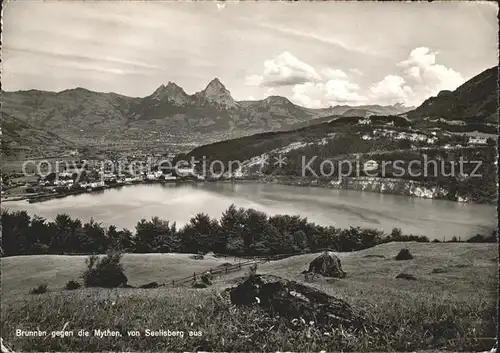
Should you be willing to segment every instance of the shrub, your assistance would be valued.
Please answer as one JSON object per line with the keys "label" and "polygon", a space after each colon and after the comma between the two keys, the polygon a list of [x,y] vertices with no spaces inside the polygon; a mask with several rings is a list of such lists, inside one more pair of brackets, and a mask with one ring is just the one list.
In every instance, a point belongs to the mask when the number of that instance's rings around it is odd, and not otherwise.
{"label": "shrub", "polygon": [[127,284],[127,278],[124,273],[122,264],[120,262],[122,254],[116,252],[112,252],[100,259],[98,256],[94,255],[89,256],[86,260],[87,269],[82,274],[85,286],[90,287],[101,287],[112,288]]}
{"label": "shrub", "polygon": [[256,274],[258,266],[257,263],[253,263],[255,264],[250,265],[248,273],[248,276],[252,276]]}
{"label": "shrub", "polygon": [[47,284],[40,284],[39,286],[31,289],[29,293],[32,294],[42,294],[47,292],[48,291],[48,287]]}
{"label": "shrub", "polygon": [[201,281],[205,284],[207,285],[211,285],[212,283],[212,274],[209,272],[204,272],[200,277]]}
{"label": "shrub", "polygon": [[81,284],[75,281],[71,280],[68,282],[67,283],[65,288],[68,290],[73,290],[77,289],[81,287]]}

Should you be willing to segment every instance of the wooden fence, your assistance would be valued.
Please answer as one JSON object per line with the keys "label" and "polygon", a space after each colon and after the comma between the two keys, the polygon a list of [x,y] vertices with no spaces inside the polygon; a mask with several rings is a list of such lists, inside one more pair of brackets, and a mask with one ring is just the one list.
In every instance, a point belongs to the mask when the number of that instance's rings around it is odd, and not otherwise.
{"label": "wooden fence", "polygon": [[240,271],[244,268],[252,265],[265,262],[264,260],[249,260],[251,261],[239,262],[240,263],[224,266],[220,266],[214,269],[211,268],[205,271],[197,273],[195,272],[191,275],[183,278],[177,279],[172,279],[169,284],[173,286],[181,285],[191,283],[195,281],[203,275],[207,273],[214,275],[228,274],[228,273]]}
{"label": "wooden fence", "polygon": [[[306,252],[295,252],[297,253],[282,254],[267,256],[239,257],[234,259],[247,259],[249,260],[225,266],[220,266],[214,269],[211,268],[202,272],[196,273],[195,271],[192,275],[182,278],[177,279],[173,279],[167,284],[174,286],[186,284],[194,282],[204,274],[209,273],[212,275],[218,275],[227,274],[233,272],[241,271],[244,267],[248,267],[252,265],[272,261],[280,260],[288,257],[300,255],[307,254]],[[316,252],[325,251],[334,251],[331,249],[317,249]],[[229,257],[226,255],[218,254],[214,254],[215,257]]]}

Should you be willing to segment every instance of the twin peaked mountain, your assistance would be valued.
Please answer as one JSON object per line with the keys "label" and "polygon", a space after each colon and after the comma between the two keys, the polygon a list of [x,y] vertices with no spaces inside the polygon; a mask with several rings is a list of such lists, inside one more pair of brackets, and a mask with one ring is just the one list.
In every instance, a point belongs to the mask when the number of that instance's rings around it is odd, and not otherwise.
{"label": "twin peaked mountain", "polygon": [[230,92],[221,82],[218,78],[214,78],[205,89],[192,95],[188,95],[182,88],[173,82],[169,82],[166,86],[162,85],[151,95],[145,98],[150,100],[161,101],[176,106],[182,107],[189,106],[209,106],[221,109],[243,109],[254,106],[269,107],[270,105],[294,107],[302,108],[295,105],[285,97],[277,96],[270,96],[265,99],[258,101],[248,101],[238,102],[233,99]]}
{"label": "twin peaked mountain", "polygon": [[198,92],[191,96],[186,93],[183,89],[171,81],[166,85],[161,85],[151,96],[147,97],[152,100],[168,102],[170,104],[177,106],[200,105],[214,105],[220,108],[227,109],[236,108],[238,105],[232,97],[230,93],[218,78],[214,78],[203,91]]}
{"label": "twin peaked mountain", "polygon": [[189,96],[181,87],[172,82],[161,86],[149,96],[143,98],[129,97],[113,93],[98,93],[81,88],[71,89],[59,92],[50,92],[35,90],[11,92],[2,92],[2,105],[3,112],[34,127],[55,133],[63,138],[80,143],[124,142],[128,140],[168,142],[169,136],[181,136],[185,139],[200,142],[199,136],[204,136],[203,142],[207,142],[243,136],[261,132],[287,129],[320,117],[347,114],[354,108],[380,114],[401,114],[405,109],[399,106],[377,106],[357,107],[342,106],[320,109],[311,109],[298,106],[281,96],[271,96],[263,100],[251,101],[235,101],[229,92],[219,79],[215,78],[201,91]]}

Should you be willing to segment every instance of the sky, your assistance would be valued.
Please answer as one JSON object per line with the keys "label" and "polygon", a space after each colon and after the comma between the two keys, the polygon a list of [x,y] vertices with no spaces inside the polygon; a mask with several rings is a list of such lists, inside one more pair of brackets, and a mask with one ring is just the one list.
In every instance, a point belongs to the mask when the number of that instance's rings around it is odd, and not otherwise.
{"label": "sky", "polygon": [[2,89],[8,91],[36,89],[59,91],[79,87],[100,92],[112,92],[137,97],[150,96],[162,83],[175,82],[189,94],[202,90],[215,77],[219,78],[236,100],[262,99],[271,95],[282,95],[299,105],[315,108],[337,105],[390,104],[419,105],[424,100],[442,90],[452,90],[489,67],[498,65],[497,6],[495,2],[259,2],[131,2],[29,1],[9,1],[3,8]]}

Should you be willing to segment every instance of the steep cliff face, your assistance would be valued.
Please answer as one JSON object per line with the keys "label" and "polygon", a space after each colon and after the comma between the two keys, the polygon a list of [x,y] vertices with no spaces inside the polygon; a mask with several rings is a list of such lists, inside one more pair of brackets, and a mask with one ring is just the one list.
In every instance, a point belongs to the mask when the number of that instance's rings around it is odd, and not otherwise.
{"label": "steep cliff face", "polygon": [[[321,181],[308,178],[294,178],[286,177],[282,178],[273,176],[274,177],[265,177],[262,181],[274,183],[280,183],[288,185],[303,186],[313,186],[337,189],[346,189],[399,195],[417,197],[431,199],[449,199],[454,200],[450,196],[448,191],[439,187],[428,187],[416,181],[393,178],[365,177],[348,177],[341,180]],[[456,200],[462,202],[467,202],[468,200],[461,198]]]}
{"label": "steep cliff face", "polygon": [[342,181],[333,181],[329,183],[329,186],[333,188],[341,188],[383,193],[388,193],[409,196],[433,199],[440,199],[444,198],[448,195],[448,191],[438,187],[429,188],[415,181],[402,179],[390,178],[366,177],[355,177],[351,178],[347,178]]}

